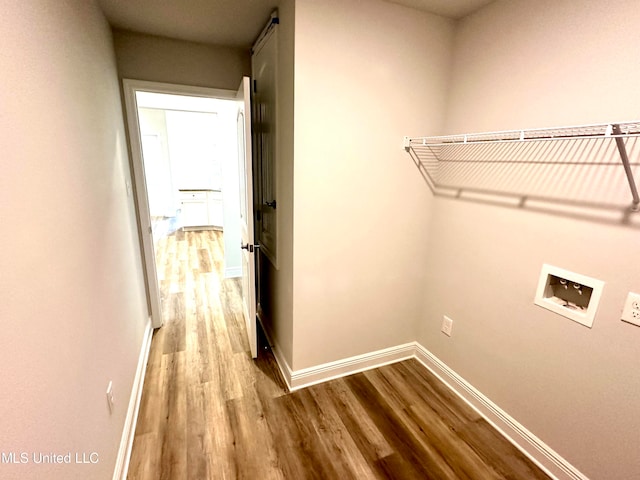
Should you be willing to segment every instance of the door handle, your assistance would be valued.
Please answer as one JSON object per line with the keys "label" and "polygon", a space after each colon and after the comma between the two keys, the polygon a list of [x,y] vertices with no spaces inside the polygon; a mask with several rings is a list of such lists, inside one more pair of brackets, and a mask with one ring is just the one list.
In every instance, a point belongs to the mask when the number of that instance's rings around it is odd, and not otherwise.
{"label": "door handle", "polygon": [[276,209],[276,200],[274,200],[270,201],[264,202],[265,205],[273,209]]}
{"label": "door handle", "polygon": [[250,243],[244,244],[241,242],[240,248],[243,249],[247,250],[248,252],[253,253],[255,250],[260,248],[260,245],[258,244],[248,244]]}

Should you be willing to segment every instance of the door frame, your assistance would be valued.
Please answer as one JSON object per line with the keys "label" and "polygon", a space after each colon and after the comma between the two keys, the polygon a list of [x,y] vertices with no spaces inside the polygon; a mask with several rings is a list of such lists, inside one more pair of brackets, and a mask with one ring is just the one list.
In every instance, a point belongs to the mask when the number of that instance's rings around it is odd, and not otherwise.
{"label": "door frame", "polygon": [[157,278],[147,186],[144,171],[141,136],[139,126],[139,120],[136,96],[136,91],[180,95],[236,101],[237,90],[218,89],[129,79],[123,79],[122,84],[125,106],[126,122],[130,148],[130,162],[135,192],[139,240],[142,248],[143,265],[148,306],[153,328],[160,328],[163,322],[160,295]]}

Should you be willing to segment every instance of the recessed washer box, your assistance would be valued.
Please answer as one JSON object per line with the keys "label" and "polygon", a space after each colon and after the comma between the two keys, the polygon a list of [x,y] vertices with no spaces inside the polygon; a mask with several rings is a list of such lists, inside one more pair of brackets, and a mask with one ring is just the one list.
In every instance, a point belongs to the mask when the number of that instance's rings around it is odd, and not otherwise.
{"label": "recessed washer box", "polygon": [[542,268],[534,302],[537,305],[591,328],[601,297],[605,282],[544,263]]}

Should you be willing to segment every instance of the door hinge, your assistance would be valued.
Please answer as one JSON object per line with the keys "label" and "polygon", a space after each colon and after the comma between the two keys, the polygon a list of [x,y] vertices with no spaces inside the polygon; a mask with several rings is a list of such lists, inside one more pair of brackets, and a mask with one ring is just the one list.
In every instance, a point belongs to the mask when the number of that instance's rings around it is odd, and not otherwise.
{"label": "door hinge", "polygon": [[255,80],[253,80],[253,92],[256,93],[257,93],[257,81]]}

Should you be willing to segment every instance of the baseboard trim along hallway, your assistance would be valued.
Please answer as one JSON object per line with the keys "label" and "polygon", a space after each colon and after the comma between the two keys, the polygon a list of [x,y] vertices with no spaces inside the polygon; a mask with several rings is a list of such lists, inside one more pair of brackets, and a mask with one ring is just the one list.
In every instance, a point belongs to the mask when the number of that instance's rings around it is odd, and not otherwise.
{"label": "baseboard trim along hallway", "polygon": [[284,355],[283,351],[279,344],[275,341],[275,337],[270,330],[266,328],[267,324],[261,317],[263,314],[259,307],[258,309],[257,320],[260,325],[273,354],[284,381],[289,391],[292,391],[291,378],[292,380],[292,370]]}
{"label": "baseboard trim along hallway", "polygon": [[139,409],[141,400],[147,364],[149,356],[153,331],[151,319],[150,316],[146,325],[137,367],[130,398],[116,463],[113,476],[113,480],[126,480],[136,427]]}
{"label": "baseboard trim along hallway", "polygon": [[416,342],[415,347],[415,358],[429,370],[458,396],[482,416],[503,436],[551,477],[558,480],[590,480],[566,460],[497,405],[423,346]]}
{"label": "baseboard trim along hallway", "polygon": [[273,343],[270,333],[266,333],[277,362],[290,391],[298,390],[309,386],[411,358],[415,358],[445,384],[450,389],[484,418],[503,436],[551,477],[556,480],[590,480],[586,476],[492,401],[423,346],[416,342],[409,343],[299,370],[292,370],[278,345]]}
{"label": "baseboard trim along hallway", "polygon": [[242,275],[242,268],[241,266],[239,267],[233,267],[225,268],[224,273],[224,279],[241,277]]}
{"label": "baseboard trim along hallway", "polygon": [[379,367],[411,358],[415,356],[415,346],[413,342],[376,351],[328,363],[313,367],[302,369],[291,372],[290,388],[292,391],[307,387],[316,384]]}

